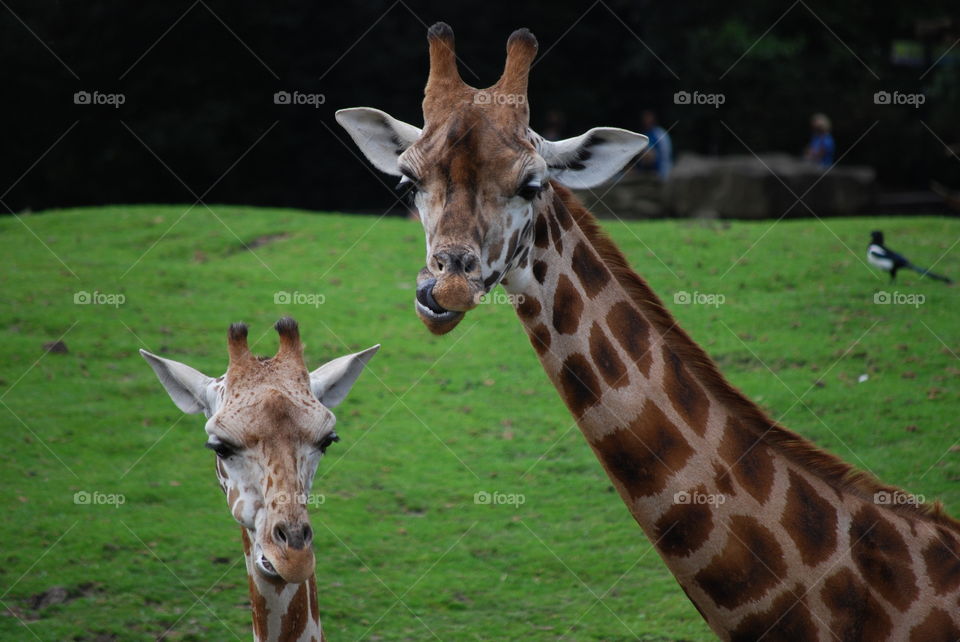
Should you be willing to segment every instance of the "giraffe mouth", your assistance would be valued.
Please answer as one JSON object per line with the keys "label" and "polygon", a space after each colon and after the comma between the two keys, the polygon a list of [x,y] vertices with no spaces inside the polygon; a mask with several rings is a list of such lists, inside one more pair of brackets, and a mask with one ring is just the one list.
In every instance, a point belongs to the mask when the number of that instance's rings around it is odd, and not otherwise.
{"label": "giraffe mouth", "polygon": [[431,278],[417,285],[416,298],[417,309],[427,317],[441,322],[451,320],[458,315],[463,313],[453,310],[449,310],[440,305],[433,296],[433,289],[438,281],[434,278]]}
{"label": "giraffe mouth", "polygon": [[256,549],[256,559],[255,564],[260,572],[270,578],[276,578],[280,577],[280,574],[266,556],[258,543]]}

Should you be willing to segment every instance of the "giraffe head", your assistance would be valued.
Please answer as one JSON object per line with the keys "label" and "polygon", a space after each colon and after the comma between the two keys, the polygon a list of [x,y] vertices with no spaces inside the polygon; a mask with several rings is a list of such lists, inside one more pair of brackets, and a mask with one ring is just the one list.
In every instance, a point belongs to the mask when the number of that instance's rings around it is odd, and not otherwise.
{"label": "giraffe head", "polygon": [[312,534],[306,503],[318,463],[327,448],[339,439],[334,431],[335,417],[330,410],[343,400],[379,345],[358,353],[340,357],[309,373],[305,366],[297,323],[286,317],[275,324],[280,337],[280,349],[272,359],[252,356],[247,344],[247,326],[233,323],[228,332],[229,364],[226,375],[215,379],[186,365],[140,350],[177,406],[184,412],[206,414],[206,447],[215,452],[218,480],[234,518],[249,532],[256,568],[262,575],[292,583],[302,583],[314,573]]}
{"label": "giraffe head", "polygon": [[484,295],[513,270],[525,267],[534,224],[534,210],[551,197],[550,180],[575,188],[591,188],[609,179],[646,146],[646,136],[615,128],[594,128],[575,138],[547,142],[529,128],[528,75],[537,50],[537,39],[526,29],[517,30],[508,38],[506,61],[502,75],[495,85],[481,91],[464,83],[458,72],[452,28],[439,22],[428,30],[430,69],[423,102],[423,129],[404,123],[379,110],[364,107],[340,110],[336,117],[373,165],[384,172],[401,177],[398,187],[410,193],[421,216],[426,236],[426,265],[418,274],[415,307],[420,318],[433,333],[442,334],[453,329]]}

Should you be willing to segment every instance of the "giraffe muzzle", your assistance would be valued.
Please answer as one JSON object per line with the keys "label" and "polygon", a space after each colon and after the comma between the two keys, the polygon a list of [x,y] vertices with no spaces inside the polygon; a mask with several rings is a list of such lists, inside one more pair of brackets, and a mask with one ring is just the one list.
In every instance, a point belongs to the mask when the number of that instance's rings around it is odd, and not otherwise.
{"label": "giraffe muzzle", "polygon": [[438,280],[430,274],[428,269],[424,268],[418,276],[418,284],[415,299],[415,308],[419,318],[432,333],[442,335],[453,329],[464,317],[464,311],[453,310],[445,307],[438,302],[435,297],[435,291]]}
{"label": "giraffe muzzle", "polygon": [[272,542],[257,543],[255,547],[255,555],[254,560],[258,570],[267,577],[273,579],[279,578],[286,582],[298,584],[307,580],[315,572],[315,557],[311,546],[306,546],[298,549],[290,547],[279,546]]}

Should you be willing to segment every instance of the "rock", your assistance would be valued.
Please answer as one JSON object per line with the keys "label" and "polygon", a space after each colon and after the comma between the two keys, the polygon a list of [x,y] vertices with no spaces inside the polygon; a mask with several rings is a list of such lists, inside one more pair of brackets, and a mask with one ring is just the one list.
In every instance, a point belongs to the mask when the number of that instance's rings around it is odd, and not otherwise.
{"label": "rock", "polygon": [[[738,155],[715,158],[688,154],[682,155],[663,187],[662,203],[664,210],[675,215],[691,217],[713,217],[751,219],[790,217],[831,216],[854,214],[870,205],[874,201],[875,173],[871,167],[838,165],[829,171],[786,154],[773,153],[759,156]],[[795,204],[797,197],[802,197],[804,201]]]}
{"label": "rock", "polygon": [[65,342],[61,340],[45,343],[43,345],[43,350],[46,352],[58,354],[67,354],[69,351],[67,346]]}
{"label": "rock", "polygon": [[52,605],[59,604],[67,601],[69,594],[66,588],[59,586],[55,586],[43,592],[32,596],[29,600],[29,607],[34,610],[40,610]]}

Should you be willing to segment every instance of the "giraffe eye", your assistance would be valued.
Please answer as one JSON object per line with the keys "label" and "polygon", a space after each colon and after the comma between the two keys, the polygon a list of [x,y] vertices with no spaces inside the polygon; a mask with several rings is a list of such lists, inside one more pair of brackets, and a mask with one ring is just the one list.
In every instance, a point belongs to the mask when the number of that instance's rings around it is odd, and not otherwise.
{"label": "giraffe eye", "polygon": [[396,190],[406,202],[411,203],[419,188],[417,182],[406,175],[403,176],[395,188],[395,192]]}
{"label": "giraffe eye", "polygon": [[319,441],[316,445],[317,449],[322,453],[325,453],[326,449],[333,443],[340,441],[339,436],[333,431]]}
{"label": "giraffe eye", "polygon": [[543,188],[542,184],[536,180],[530,180],[532,181],[525,182],[523,186],[518,190],[517,195],[524,199],[524,200],[531,201],[539,195]]}
{"label": "giraffe eye", "polygon": [[220,442],[206,442],[205,447],[214,451],[218,458],[225,459],[234,455],[240,449],[236,446],[226,442],[218,441]]}

